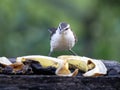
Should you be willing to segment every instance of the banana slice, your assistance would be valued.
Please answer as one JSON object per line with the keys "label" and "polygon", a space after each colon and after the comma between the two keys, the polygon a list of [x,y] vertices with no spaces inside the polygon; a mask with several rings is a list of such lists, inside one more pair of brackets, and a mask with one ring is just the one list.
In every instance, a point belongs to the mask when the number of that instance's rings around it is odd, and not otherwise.
{"label": "banana slice", "polygon": [[59,56],[58,58],[63,60],[67,60],[67,61],[69,64],[70,68],[74,68],[74,69],[78,68],[80,70],[85,72],[89,70],[89,68],[88,68],[86,60],[83,60],[83,58],[79,56],[67,55],[61,55],[63,56]]}
{"label": "banana slice", "polygon": [[24,68],[24,64],[22,63],[17,62],[15,63],[14,63],[8,66],[11,66],[13,68],[13,72],[16,73],[18,71],[22,70]]}
{"label": "banana slice", "polygon": [[71,77],[72,76],[73,77],[77,75],[78,73],[78,69],[74,69],[76,70],[72,73],[71,72],[69,69],[69,65],[66,59],[63,63],[59,63],[59,67],[57,69],[55,73],[57,74],[55,75],[62,76],[70,76]]}
{"label": "banana slice", "polygon": [[38,55],[31,55],[27,56],[17,57],[17,60],[15,61],[20,62],[24,62],[26,60],[34,60],[39,62],[43,68],[45,68],[51,66],[57,68],[58,67],[58,63],[63,63],[63,60],[51,57]]}
{"label": "banana slice", "polygon": [[23,66],[24,66],[23,63],[12,63],[8,58],[4,57],[0,57],[0,63],[6,67],[9,66],[13,68],[13,71],[11,72],[15,72],[14,73],[20,70],[22,70]]}
{"label": "banana slice", "polygon": [[13,63],[11,62],[10,61],[8,58],[4,57],[0,57],[0,63],[4,65],[11,65]]}
{"label": "banana slice", "polygon": [[85,77],[92,76],[101,76],[107,74],[107,69],[101,60],[92,60],[91,58],[91,62],[94,63],[95,67],[92,69],[83,74],[83,76],[87,76]]}
{"label": "banana slice", "polygon": [[86,57],[82,56],[84,57],[78,56],[67,55],[63,55],[58,57],[60,59],[67,60],[68,62],[72,67],[69,68],[78,68],[78,69],[83,71],[86,72],[82,75],[84,76],[99,76],[107,74],[107,68],[106,67],[101,60],[97,60]]}
{"label": "banana slice", "polygon": [[56,69],[55,74],[59,76],[76,76],[78,73],[78,69],[75,69],[75,70],[72,74],[70,70],[69,71],[69,66],[67,60],[63,60],[56,58],[46,56],[36,55],[31,55],[27,56],[17,57],[17,60],[15,61],[20,62],[24,62],[26,60],[33,60],[37,61],[41,64],[43,68],[51,66],[51,67],[55,67]]}

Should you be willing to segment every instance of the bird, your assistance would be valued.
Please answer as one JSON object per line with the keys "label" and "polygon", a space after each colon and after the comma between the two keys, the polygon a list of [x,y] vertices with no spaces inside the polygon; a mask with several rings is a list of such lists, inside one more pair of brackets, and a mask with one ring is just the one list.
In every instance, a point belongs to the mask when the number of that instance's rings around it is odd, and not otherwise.
{"label": "bird", "polygon": [[48,55],[48,56],[52,56],[50,55],[54,52],[52,51],[58,51],[67,50],[73,54],[73,55],[77,55],[72,49],[77,41],[77,40],[76,36],[71,29],[70,24],[69,24],[65,22],[60,22],[58,26],[58,28],[51,28],[47,30],[50,32],[50,51]]}

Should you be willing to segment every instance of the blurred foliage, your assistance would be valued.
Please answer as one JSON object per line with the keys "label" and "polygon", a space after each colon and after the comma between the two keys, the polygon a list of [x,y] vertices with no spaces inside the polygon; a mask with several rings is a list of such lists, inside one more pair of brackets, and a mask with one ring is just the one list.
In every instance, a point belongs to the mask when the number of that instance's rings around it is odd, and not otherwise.
{"label": "blurred foliage", "polygon": [[[55,27],[57,27],[60,22],[66,22],[70,24],[72,29],[76,34],[78,38],[78,41],[73,49],[78,55],[91,57],[93,58],[108,59],[112,60],[112,59],[120,61],[120,54],[119,56],[120,50],[120,18],[120,0],[0,0],[0,56],[14,57],[24,55],[39,54],[44,55],[48,55],[50,46],[49,45],[49,35],[48,28]],[[63,52],[54,52],[52,56],[56,56],[62,54],[70,54],[69,52],[65,51]]]}

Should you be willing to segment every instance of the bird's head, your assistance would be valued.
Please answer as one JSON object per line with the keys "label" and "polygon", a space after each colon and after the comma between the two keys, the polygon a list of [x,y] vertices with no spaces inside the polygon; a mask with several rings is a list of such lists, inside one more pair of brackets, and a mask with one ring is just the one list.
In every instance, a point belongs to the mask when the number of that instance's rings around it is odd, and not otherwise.
{"label": "bird's head", "polygon": [[64,22],[63,22],[59,24],[58,29],[60,33],[62,33],[70,29],[70,25]]}

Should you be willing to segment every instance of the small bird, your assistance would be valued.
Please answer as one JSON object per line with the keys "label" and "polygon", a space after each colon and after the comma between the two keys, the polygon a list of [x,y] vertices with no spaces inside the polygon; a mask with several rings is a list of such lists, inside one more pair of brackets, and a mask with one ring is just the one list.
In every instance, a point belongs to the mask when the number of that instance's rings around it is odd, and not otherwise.
{"label": "small bird", "polygon": [[52,56],[51,55],[53,51],[62,50],[69,50],[73,55],[77,55],[72,49],[72,48],[75,44],[77,40],[76,37],[76,36],[72,31],[69,24],[65,23],[66,22],[61,22],[58,27],[59,28],[53,28],[49,29],[50,35],[50,51],[48,56]]}

